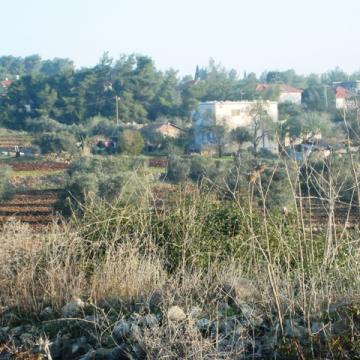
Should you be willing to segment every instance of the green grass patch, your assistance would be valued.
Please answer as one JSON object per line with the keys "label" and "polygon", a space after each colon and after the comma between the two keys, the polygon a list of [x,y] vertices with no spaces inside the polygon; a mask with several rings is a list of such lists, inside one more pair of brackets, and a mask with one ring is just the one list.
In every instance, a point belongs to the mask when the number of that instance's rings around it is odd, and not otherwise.
{"label": "green grass patch", "polygon": [[13,171],[12,173],[12,177],[36,177],[50,175],[64,175],[66,172],[66,170],[30,170],[28,171]]}

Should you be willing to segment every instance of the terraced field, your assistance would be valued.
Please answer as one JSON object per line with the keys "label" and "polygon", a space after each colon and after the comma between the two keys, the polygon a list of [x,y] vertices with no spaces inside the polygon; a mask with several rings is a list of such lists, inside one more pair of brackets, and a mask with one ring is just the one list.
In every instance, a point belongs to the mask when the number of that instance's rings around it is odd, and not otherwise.
{"label": "terraced field", "polygon": [[[303,200],[303,205],[305,212],[305,216],[308,224],[311,221],[312,226],[317,227],[324,227],[328,225],[331,212],[329,203],[325,200],[317,198],[314,198],[309,201],[308,199]],[[352,227],[360,225],[360,212],[358,207],[355,203],[351,206],[345,202],[335,201],[332,217],[332,221],[336,226],[341,227]]]}
{"label": "terraced field", "polygon": [[10,165],[14,171],[27,171],[25,172],[34,171],[50,171],[65,170],[69,167],[68,163],[57,162],[51,161],[34,161],[28,162],[22,161],[24,162],[19,162],[13,163]]}
{"label": "terraced field", "polygon": [[0,223],[13,219],[28,223],[45,225],[50,223],[55,220],[54,208],[53,208],[62,190],[34,190],[30,191],[17,192],[11,199],[0,202]]}
{"label": "terraced field", "polygon": [[15,146],[24,147],[30,147],[32,144],[32,138],[29,136],[23,135],[25,136],[10,136],[0,135],[0,148],[12,148],[12,150]]}

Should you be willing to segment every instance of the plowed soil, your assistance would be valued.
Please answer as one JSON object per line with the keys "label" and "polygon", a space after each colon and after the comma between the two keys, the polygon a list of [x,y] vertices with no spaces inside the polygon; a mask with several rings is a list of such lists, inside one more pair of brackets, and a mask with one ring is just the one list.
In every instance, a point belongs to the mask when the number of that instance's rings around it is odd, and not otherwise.
{"label": "plowed soil", "polygon": [[13,219],[33,224],[49,224],[55,220],[54,208],[53,208],[62,190],[38,190],[36,191],[28,191],[16,193],[10,200],[0,202],[0,223]]}
{"label": "plowed soil", "polygon": [[64,170],[68,168],[70,164],[66,163],[59,162],[45,161],[37,162],[23,162],[15,163],[11,164],[12,169],[15,171],[39,171]]}
{"label": "plowed soil", "polygon": [[17,135],[0,135],[0,148],[14,148],[15,146],[24,147],[30,147],[32,143],[32,138],[29,136],[23,135],[25,136]]}

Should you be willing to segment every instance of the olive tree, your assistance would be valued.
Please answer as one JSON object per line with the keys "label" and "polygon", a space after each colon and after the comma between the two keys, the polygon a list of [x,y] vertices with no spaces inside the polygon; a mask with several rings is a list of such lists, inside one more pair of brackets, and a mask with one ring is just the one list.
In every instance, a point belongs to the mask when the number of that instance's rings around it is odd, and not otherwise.
{"label": "olive tree", "polygon": [[120,135],[119,138],[119,148],[121,152],[123,152],[127,153],[131,155],[139,155],[142,151],[144,147],[144,140],[140,132],[136,130],[125,129]]}
{"label": "olive tree", "polygon": [[274,138],[275,132],[275,124],[270,116],[266,110],[262,102],[256,102],[252,107],[250,111],[250,115],[252,122],[250,134],[251,134],[251,140],[253,147],[255,156],[257,155],[259,146],[262,142],[262,147],[265,147],[265,143],[266,139],[270,140]]}

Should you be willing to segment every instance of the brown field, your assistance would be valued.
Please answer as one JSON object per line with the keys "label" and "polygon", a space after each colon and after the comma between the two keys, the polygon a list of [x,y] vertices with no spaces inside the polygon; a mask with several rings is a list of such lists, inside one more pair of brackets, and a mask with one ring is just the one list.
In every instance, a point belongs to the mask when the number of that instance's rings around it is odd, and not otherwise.
{"label": "brown field", "polygon": [[[308,199],[303,200],[303,206],[306,216],[305,216],[308,222],[309,222],[311,218],[311,223],[313,227],[324,227],[328,226],[329,222],[330,214],[330,208],[329,203],[325,200],[317,198],[313,198],[310,202]],[[354,205],[350,206],[351,205],[338,201],[334,203],[334,208],[332,218],[330,222],[334,224],[337,227],[353,227],[359,224],[360,217],[359,216],[360,212],[358,207]]]}
{"label": "brown field", "polygon": [[55,216],[53,207],[59,196],[61,190],[40,190],[34,191],[26,191],[17,193],[9,200],[0,202],[0,223],[13,219],[33,224],[48,224],[54,221]]}
{"label": "brown field", "polygon": [[69,164],[60,162],[48,161],[38,161],[34,162],[23,162],[15,163],[11,164],[12,169],[15,171],[37,171],[66,170],[69,166]]}
{"label": "brown field", "polygon": [[149,166],[152,167],[162,168],[166,168],[168,164],[168,161],[166,157],[159,157],[157,158],[153,158],[149,159]]}
{"label": "brown field", "polygon": [[32,139],[30,136],[24,135],[0,135],[0,148],[14,148],[15,146],[24,147],[30,147],[32,144]]}

